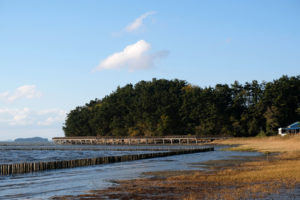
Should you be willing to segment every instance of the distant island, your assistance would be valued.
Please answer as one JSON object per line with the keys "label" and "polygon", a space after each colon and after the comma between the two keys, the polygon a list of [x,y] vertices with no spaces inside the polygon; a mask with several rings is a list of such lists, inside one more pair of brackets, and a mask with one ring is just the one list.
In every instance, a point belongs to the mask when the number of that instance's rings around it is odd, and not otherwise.
{"label": "distant island", "polygon": [[92,100],[84,105],[77,107],[68,114],[63,127],[66,136],[153,136],[176,135],[221,136],[227,136],[242,137],[273,135],[277,134],[279,127],[284,127],[296,121],[300,121],[300,76],[282,76],[281,78],[268,82],[259,82],[255,80],[241,84],[236,81],[231,84],[216,84],[215,86],[203,87],[190,84],[187,81],[175,79],[171,80],[153,78],[152,81],[141,81],[135,84],[128,84],[123,87],[118,87],[115,91],[101,99]]}
{"label": "distant island", "polygon": [[47,138],[35,137],[31,137],[33,138],[18,138],[13,141],[16,142],[30,142],[34,143],[39,142],[39,143],[44,142],[49,142]]}

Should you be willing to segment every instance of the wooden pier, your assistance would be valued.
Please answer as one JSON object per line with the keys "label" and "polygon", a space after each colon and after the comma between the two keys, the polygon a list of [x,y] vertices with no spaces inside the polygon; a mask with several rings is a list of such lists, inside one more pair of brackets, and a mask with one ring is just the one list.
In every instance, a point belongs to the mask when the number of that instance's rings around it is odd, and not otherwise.
{"label": "wooden pier", "polygon": [[52,138],[53,142],[56,144],[68,144],[81,145],[79,144],[88,145],[124,145],[155,144],[195,144],[208,143],[213,141],[217,138],[210,137],[202,138],[204,137],[190,136],[172,136],[150,137],[113,137],[108,136],[104,137],[56,137]]}
{"label": "wooden pier", "polygon": [[95,165],[112,163],[117,162],[130,161],[150,158],[163,157],[175,155],[194,153],[212,151],[214,150],[213,146],[208,148],[202,148],[188,149],[171,151],[159,152],[141,154],[137,154],[118,156],[110,156],[94,158],[81,159],[71,160],[59,161],[37,162],[16,163],[14,164],[0,164],[0,175],[3,176],[16,174],[23,173],[30,173],[40,171],[57,169],[70,168],[88,166]]}

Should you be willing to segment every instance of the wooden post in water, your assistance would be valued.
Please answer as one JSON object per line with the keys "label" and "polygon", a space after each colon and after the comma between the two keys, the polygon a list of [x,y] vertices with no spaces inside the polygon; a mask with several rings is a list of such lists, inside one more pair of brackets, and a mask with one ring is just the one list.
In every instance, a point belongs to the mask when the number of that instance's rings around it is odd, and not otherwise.
{"label": "wooden post in water", "polygon": [[136,154],[119,156],[111,156],[92,158],[72,160],[59,161],[39,162],[24,163],[6,164],[0,164],[0,175],[8,175],[22,173],[30,173],[38,171],[42,171],[46,170],[57,169],[70,168],[87,166],[94,165],[104,164],[118,162],[129,161],[149,158],[162,157],[173,155],[193,153],[211,151],[215,149],[212,147],[209,148],[203,148],[191,149],[171,151],[140,154]]}

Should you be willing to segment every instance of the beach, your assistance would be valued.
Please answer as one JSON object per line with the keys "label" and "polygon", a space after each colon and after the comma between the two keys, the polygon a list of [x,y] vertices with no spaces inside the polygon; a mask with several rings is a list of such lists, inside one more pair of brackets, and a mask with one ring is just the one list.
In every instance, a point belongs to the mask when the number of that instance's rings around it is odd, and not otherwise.
{"label": "beach", "polygon": [[281,137],[277,137],[249,138],[236,138],[214,142],[215,144],[222,145],[239,145],[226,150],[245,151],[255,151],[262,152],[262,155],[250,158],[239,158],[202,162],[209,170],[164,171],[148,173],[151,177],[128,180],[117,181],[115,186],[100,190],[93,190],[81,195],[57,197],[53,199],[187,199],[262,199],[268,198],[273,199],[296,199],[300,197],[299,183],[300,183],[300,136]]}

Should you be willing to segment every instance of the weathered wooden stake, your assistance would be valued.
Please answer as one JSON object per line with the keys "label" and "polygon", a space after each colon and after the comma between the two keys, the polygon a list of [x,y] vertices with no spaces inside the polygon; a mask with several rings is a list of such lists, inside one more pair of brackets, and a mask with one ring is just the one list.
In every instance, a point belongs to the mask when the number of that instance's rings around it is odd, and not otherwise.
{"label": "weathered wooden stake", "polygon": [[212,151],[215,149],[212,147],[208,148],[201,148],[181,150],[163,152],[149,153],[141,154],[137,154],[118,156],[111,156],[92,158],[83,159],[69,160],[60,161],[38,162],[25,163],[5,164],[0,164],[0,175],[9,175],[23,173],[30,173],[38,171],[42,171],[46,170],[57,169],[70,168],[87,166],[112,163],[119,162],[130,161],[149,158],[162,157],[176,155],[193,153],[202,152]]}

